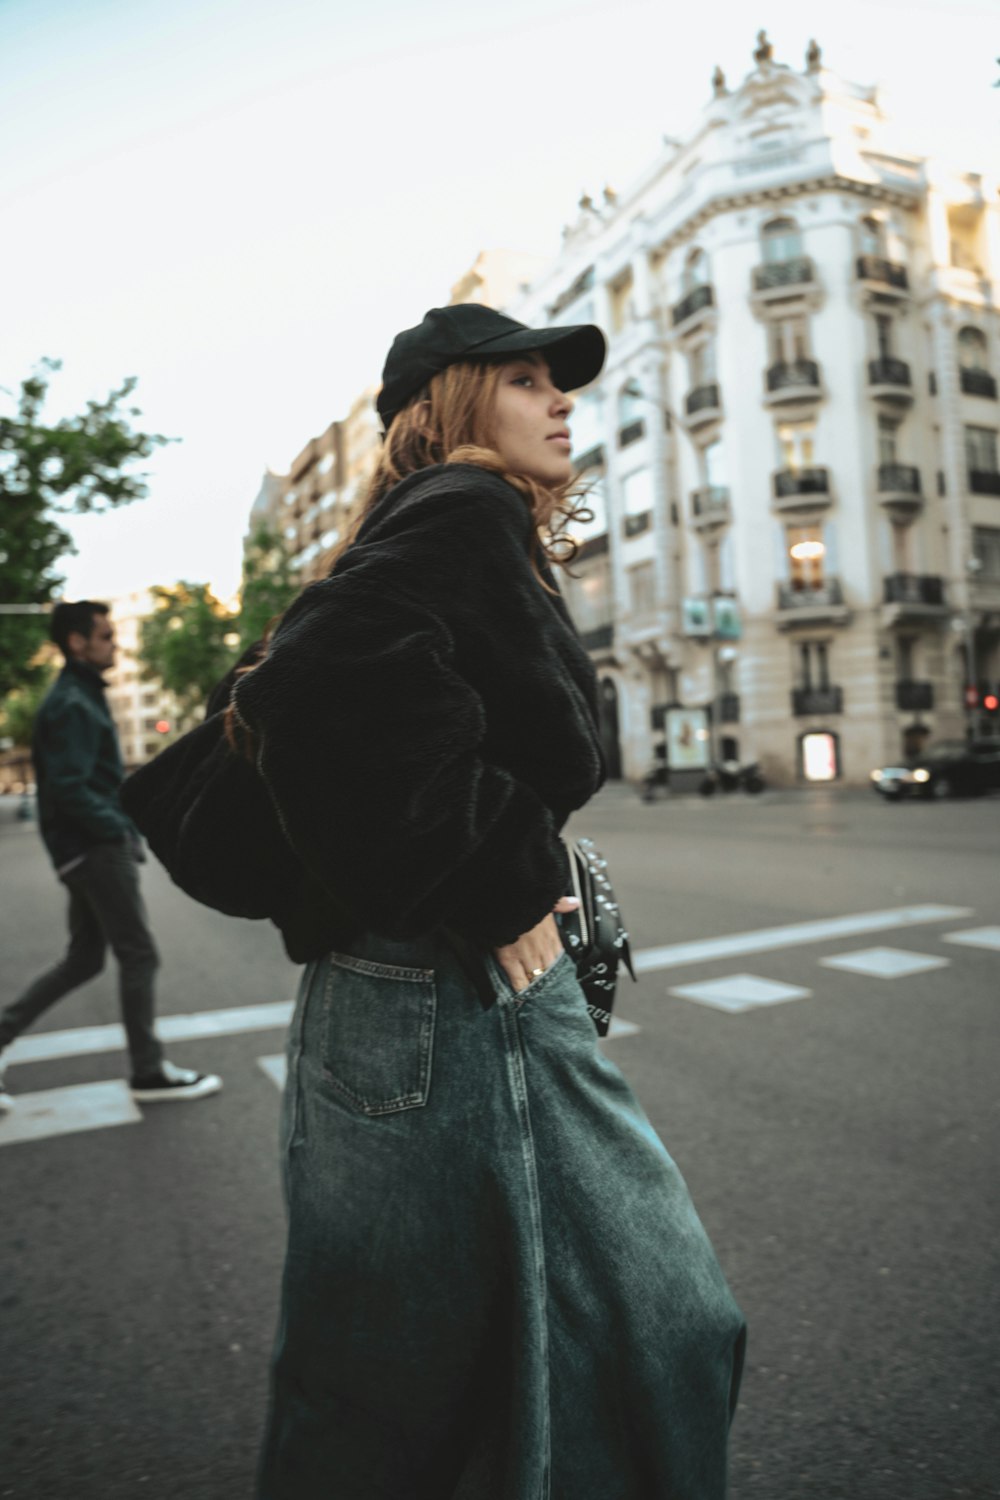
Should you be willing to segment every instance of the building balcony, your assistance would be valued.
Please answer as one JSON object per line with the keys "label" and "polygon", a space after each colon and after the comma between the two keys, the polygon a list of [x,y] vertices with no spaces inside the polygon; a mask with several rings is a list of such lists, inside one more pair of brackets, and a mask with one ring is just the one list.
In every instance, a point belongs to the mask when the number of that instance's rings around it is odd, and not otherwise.
{"label": "building balcony", "polygon": [[928,711],[934,708],[934,695],[933,684],[927,681],[901,680],[895,684],[895,699],[897,709],[901,711]]}
{"label": "building balcony", "polygon": [[574,471],[578,474],[590,469],[603,466],[605,462],[605,450],[604,445],[599,443],[586,450],[578,456],[573,456],[573,463]]}
{"label": "building balcony", "polygon": [[609,538],[607,532],[588,538],[580,543],[574,561],[582,562],[589,558],[606,555],[609,553]]}
{"label": "building balcony", "polygon": [[704,284],[695,287],[682,298],[671,310],[671,320],[674,333],[680,335],[693,331],[708,318],[715,306],[714,290],[711,284]]}
{"label": "building balcony", "polygon": [[694,491],[691,496],[692,525],[698,531],[710,531],[727,524],[731,519],[730,494],[728,487],[720,486],[707,486]]}
{"label": "building balcony", "polygon": [[791,510],[824,508],[831,503],[829,471],[824,467],[805,467],[796,469],[785,469],[774,472],[772,476],[773,505],[776,510]]}
{"label": "building balcony", "polygon": [[652,525],[652,513],[649,509],[639,513],[629,514],[624,517],[623,526],[625,538],[633,538],[642,534],[650,529]]}
{"label": "building balcony", "polygon": [[912,402],[913,396],[910,367],[906,362],[891,356],[884,356],[868,362],[868,389],[871,396],[898,404],[908,404]]}
{"label": "building balcony", "polygon": [[828,685],[820,687],[799,687],[792,690],[792,712],[796,717],[838,715],[843,712],[843,689],[839,686]]}
{"label": "building balcony", "polygon": [[721,397],[718,384],[714,382],[696,387],[685,396],[685,410],[688,427],[695,427],[720,418],[722,414]]}
{"label": "building balcony", "polygon": [[736,724],[740,722],[740,699],[737,693],[730,692],[720,694],[715,703],[715,721],[721,724]]}
{"label": "building balcony", "polygon": [[907,573],[897,573],[883,578],[884,602],[882,613],[882,624],[886,628],[902,621],[909,623],[938,620],[948,609],[945,593],[944,579],[937,575],[919,575]]}
{"label": "building balcony", "polygon": [[824,582],[810,586],[798,586],[792,583],[779,583],[777,593],[777,623],[779,630],[820,623],[841,624],[849,619],[849,610],[844,601],[842,588],[838,578],[829,577]]}
{"label": "building balcony", "polygon": [[899,298],[907,296],[909,291],[907,270],[904,265],[892,262],[882,257],[870,255],[862,255],[857,258],[856,267],[858,281],[883,297],[889,296]]}
{"label": "building balcony", "polygon": [[809,359],[802,359],[790,362],[777,362],[766,371],[764,403],[772,406],[788,402],[815,401],[822,396],[818,361]]}
{"label": "building balcony", "polygon": [[910,519],[920,511],[924,502],[922,493],[920,473],[916,467],[893,462],[878,465],[876,477],[876,488],[879,504],[886,508],[896,519]]}
{"label": "building balcony", "polygon": [[614,623],[606,623],[581,632],[581,641],[585,649],[592,652],[609,650],[613,646],[614,638]]}
{"label": "building balcony", "polygon": [[997,400],[997,381],[990,372],[981,369],[961,367],[959,372],[960,378],[960,386],[963,393]]}
{"label": "building balcony", "polygon": [[619,429],[617,437],[617,446],[621,449],[626,447],[644,437],[646,429],[644,418],[638,418],[626,424]]}
{"label": "building balcony", "polygon": [[809,257],[796,257],[785,261],[766,263],[754,269],[752,279],[752,297],[755,302],[764,303],[791,299],[797,296],[804,296],[818,287],[814,264]]}
{"label": "building balcony", "polygon": [[977,494],[1000,496],[1000,472],[985,470],[969,470],[968,475],[969,492]]}

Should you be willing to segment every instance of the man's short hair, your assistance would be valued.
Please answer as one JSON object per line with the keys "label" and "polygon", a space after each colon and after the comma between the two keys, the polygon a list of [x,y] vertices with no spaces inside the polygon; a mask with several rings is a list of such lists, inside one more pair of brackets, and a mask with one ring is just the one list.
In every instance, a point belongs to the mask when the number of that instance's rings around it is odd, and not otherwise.
{"label": "man's short hair", "polygon": [[110,610],[106,604],[88,600],[75,602],[60,602],[53,608],[50,619],[50,637],[58,646],[65,658],[69,658],[68,642],[70,633],[78,633],[88,639],[93,632],[95,616],[109,616]]}

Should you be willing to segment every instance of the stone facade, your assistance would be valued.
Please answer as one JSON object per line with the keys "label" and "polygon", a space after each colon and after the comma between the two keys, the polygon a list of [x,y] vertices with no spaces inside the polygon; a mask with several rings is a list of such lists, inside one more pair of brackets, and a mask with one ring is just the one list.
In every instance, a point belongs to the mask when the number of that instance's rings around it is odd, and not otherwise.
{"label": "stone facade", "polygon": [[965,704],[971,674],[983,693],[1000,678],[1000,480],[997,379],[1000,368],[1000,211],[997,182],[899,150],[874,89],[848,84],[826,69],[814,44],[801,72],[778,62],[761,33],[750,74],[731,92],[717,69],[710,99],[690,139],[670,144],[626,192],[583,199],[557,258],[506,310],[529,324],[598,322],[610,337],[609,358],[599,381],[580,395],[572,422],[578,467],[591,486],[592,521],[573,527],[584,544],[567,595],[601,674],[606,748],[614,771],[634,779],[666,753],[676,782],[684,784],[685,741],[664,730],[702,722],[706,753],[755,760],[776,784],[829,775],[860,784],[873,767],[933,739],[993,731],[999,721]]}

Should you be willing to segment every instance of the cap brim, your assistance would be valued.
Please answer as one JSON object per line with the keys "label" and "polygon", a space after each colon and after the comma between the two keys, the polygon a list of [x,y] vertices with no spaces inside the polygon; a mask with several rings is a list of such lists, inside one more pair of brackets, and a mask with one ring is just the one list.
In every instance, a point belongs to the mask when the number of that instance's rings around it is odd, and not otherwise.
{"label": "cap brim", "polygon": [[607,348],[604,333],[595,325],[576,325],[543,329],[524,329],[501,335],[476,346],[469,354],[470,358],[496,359],[519,354],[541,353],[547,361],[553,381],[561,390],[571,391],[587,385],[597,377],[603,367]]}

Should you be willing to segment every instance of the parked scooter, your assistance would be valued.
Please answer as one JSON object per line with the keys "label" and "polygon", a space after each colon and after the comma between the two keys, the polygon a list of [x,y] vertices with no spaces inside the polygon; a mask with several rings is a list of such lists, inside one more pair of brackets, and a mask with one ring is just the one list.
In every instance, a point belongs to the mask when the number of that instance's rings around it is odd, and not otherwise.
{"label": "parked scooter", "polygon": [[734,760],[727,760],[716,763],[707,770],[703,779],[699,786],[699,791],[702,796],[711,796],[718,790],[728,793],[741,789],[749,794],[756,795],[765,789],[766,783],[761,773],[757,762],[742,764]]}

